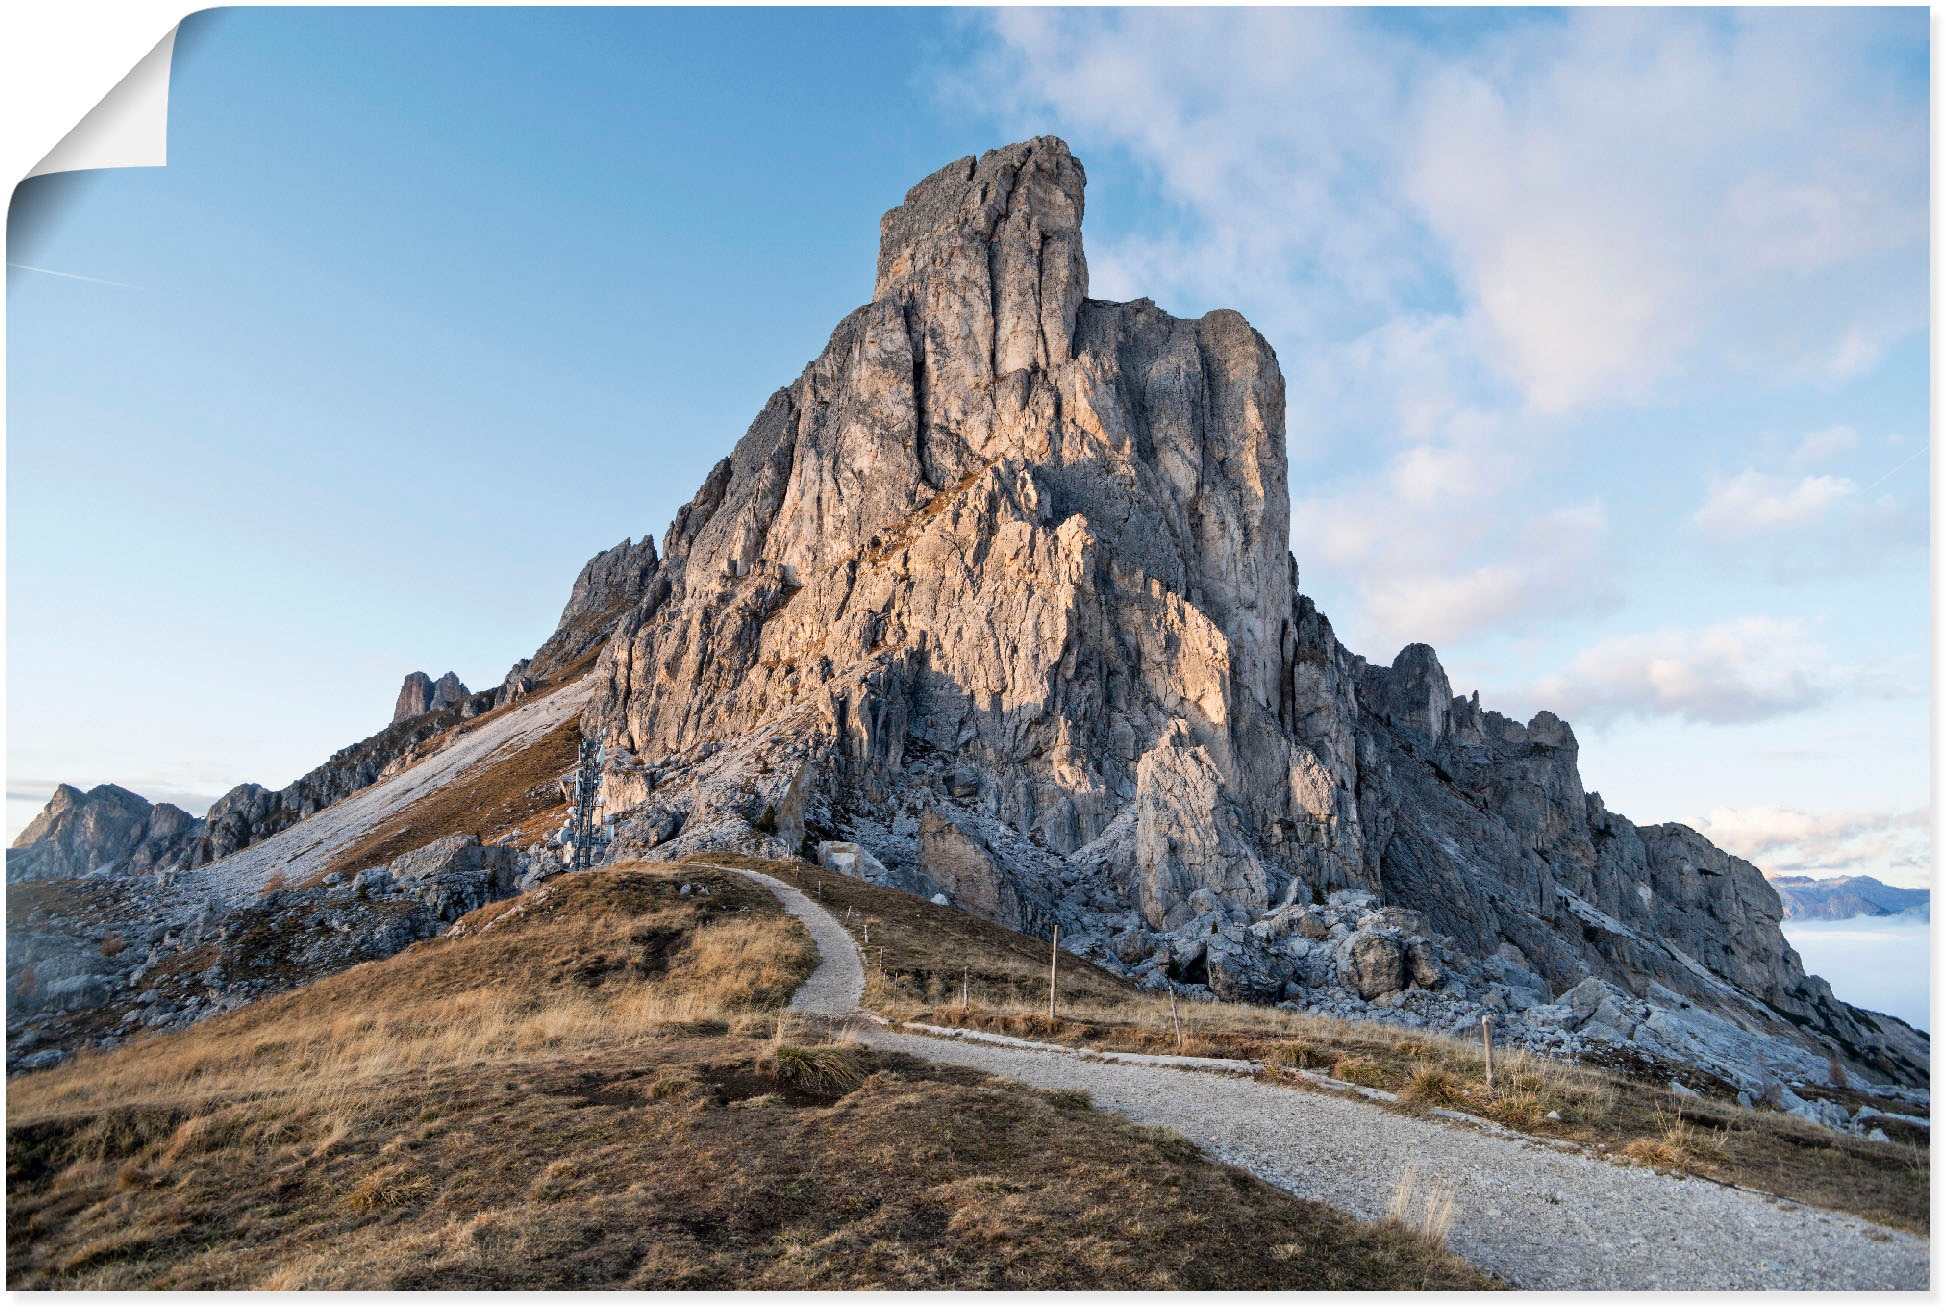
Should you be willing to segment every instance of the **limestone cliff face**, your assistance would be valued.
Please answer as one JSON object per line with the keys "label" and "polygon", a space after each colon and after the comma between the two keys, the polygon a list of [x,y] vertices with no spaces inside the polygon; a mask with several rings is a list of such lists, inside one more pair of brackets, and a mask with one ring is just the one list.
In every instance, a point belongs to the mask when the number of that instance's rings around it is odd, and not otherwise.
{"label": "limestone cliff face", "polygon": [[[1191,886],[1229,883],[1258,903],[1273,891],[1251,832],[1291,809],[1293,783],[1309,788],[1316,761],[1281,730],[1288,705],[1282,650],[1292,631],[1281,378],[1271,348],[1233,312],[1182,322],[1148,305],[1087,302],[1079,234],[1084,174],[1062,143],[1048,137],[952,165],[919,184],[883,222],[877,299],[842,322],[823,355],[771,403],[669,531],[662,579],[606,649],[591,725],[637,757],[668,757],[796,715],[801,756],[834,788],[882,803],[919,760],[973,771],[979,807],[1054,854],[1082,850],[1132,807],[1150,817],[1134,886],[1162,924]],[[1164,841],[1155,828],[1220,792],[1243,807],[1198,843]],[[1271,845],[1301,864],[1319,853],[1292,831]]]}
{"label": "limestone cliff face", "polygon": [[79,876],[106,866],[126,864],[145,871],[173,858],[194,835],[199,823],[184,810],[168,803],[151,804],[134,793],[114,785],[102,785],[86,792],[62,783],[43,810],[20,834],[7,852],[8,881]]}
{"label": "limestone cliff face", "polygon": [[[1678,825],[1638,828],[1583,791],[1572,730],[1547,712],[1522,725],[1455,697],[1431,649],[1409,646],[1386,668],[1349,653],[1299,587],[1288,539],[1283,379],[1271,347],[1233,311],[1180,320],[1150,304],[1090,301],[1080,233],[1086,176],[1063,142],[1043,137],[947,165],[883,218],[874,300],[848,316],[796,381],[778,392],[669,528],[662,557],[632,575],[636,597],[603,650],[584,729],[609,743],[608,807],[657,854],[728,844],[777,851],[825,837],[859,840],[911,888],[944,891],[1027,926],[1058,922],[1137,975],[1195,965],[1220,993],[1290,997],[1305,976],[1285,911],[1346,889],[1419,913],[1456,953],[1512,965],[1540,1002],[1592,975],[1639,995],[1653,988],[1748,1026],[1910,1078],[1928,1062],[1924,1040],[1893,1021],[1838,1004],[1781,939],[1779,899],[1755,870]],[[1414,981],[1440,977],[1423,949],[1404,945]]]}

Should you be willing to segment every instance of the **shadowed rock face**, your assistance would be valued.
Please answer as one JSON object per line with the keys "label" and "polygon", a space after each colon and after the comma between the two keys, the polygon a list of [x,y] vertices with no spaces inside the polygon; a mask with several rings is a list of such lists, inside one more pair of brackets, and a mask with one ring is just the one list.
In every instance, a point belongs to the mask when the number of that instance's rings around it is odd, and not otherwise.
{"label": "shadowed rock face", "polygon": [[[1062,142],[1047,136],[948,164],[883,218],[874,300],[845,318],[796,382],[778,392],[677,518],[602,655],[585,728],[610,746],[609,810],[658,806],[693,817],[657,854],[725,845],[781,851],[772,831],[860,841],[908,886],[931,892],[944,861],[997,916],[1065,925],[1064,938],[1137,975],[1193,960],[1254,995],[1326,969],[1274,935],[1280,910],[1338,889],[1421,911],[1450,954],[1490,962],[1541,1002],[1592,975],[1638,994],[1652,986],[1753,1028],[1909,1079],[1929,1062],[1925,1041],[1897,1022],[1837,1004],[1781,939],[1779,900],[1757,872],[1679,825],[1638,828],[1583,791],[1572,730],[1548,712],[1523,725],[1454,695],[1432,649],[1411,645],[1385,668],[1348,652],[1299,586],[1289,541],[1282,375],[1272,348],[1233,311],[1180,320],[1150,304],[1090,301],[1080,236],[1086,175]],[[1411,938],[1349,954],[1359,982],[1464,988]]]}
{"label": "shadowed rock face", "polygon": [[184,810],[166,802],[152,805],[134,793],[114,785],[101,785],[85,793],[67,784],[59,785],[44,810],[19,834],[7,853],[8,880],[73,877],[122,862],[146,870],[171,860],[195,835],[199,823]]}

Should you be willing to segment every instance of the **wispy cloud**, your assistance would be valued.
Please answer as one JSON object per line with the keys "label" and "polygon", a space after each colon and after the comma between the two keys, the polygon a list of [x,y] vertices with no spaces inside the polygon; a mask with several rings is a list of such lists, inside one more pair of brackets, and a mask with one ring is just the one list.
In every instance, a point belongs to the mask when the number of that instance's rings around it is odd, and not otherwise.
{"label": "wispy cloud", "polygon": [[1730,559],[1756,560],[1779,580],[1794,581],[1817,575],[1850,573],[1875,566],[1892,553],[1913,553],[1926,544],[1925,498],[1891,492],[1871,495],[1903,468],[1927,452],[1922,445],[1863,486],[1842,474],[1804,472],[1853,454],[1861,442],[1854,428],[1835,426],[1808,434],[1783,462],[1788,473],[1747,468],[1730,477],[1704,476],[1706,494],[1691,519],[1697,529]]}
{"label": "wispy cloud", "polygon": [[1850,479],[1825,475],[1807,475],[1795,480],[1748,470],[1732,478],[1713,482],[1703,505],[1695,515],[1696,525],[1710,535],[1725,538],[1743,538],[1787,528],[1798,528],[1819,519],[1860,490]]}
{"label": "wispy cloud", "polygon": [[1851,452],[1859,444],[1859,436],[1854,428],[1844,425],[1835,425],[1806,435],[1789,458],[1788,464],[1793,471],[1801,471],[1816,467],[1831,459]]}
{"label": "wispy cloud", "polygon": [[1718,808],[1705,817],[1690,817],[1684,821],[1720,846],[1755,863],[1768,873],[1900,871],[1907,877],[1899,882],[1911,883],[1913,873],[1929,871],[1931,839],[1929,816],[1922,810],[1899,812],[1811,812],[1778,806],[1767,805],[1745,808]]}
{"label": "wispy cloud", "polygon": [[60,278],[135,290],[148,290],[134,284],[13,262],[9,261],[6,267]]}
{"label": "wispy cloud", "polygon": [[1667,717],[1708,724],[1747,724],[1811,709],[1848,695],[1897,696],[1911,691],[1879,671],[1839,667],[1798,621],[1750,616],[1698,630],[1669,628],[1649,634],[1610,637],[1581,651],[1562,673],[1538,680],[1531,691],[1535,702],[1574,720],[1603,725],[1626,717]]}

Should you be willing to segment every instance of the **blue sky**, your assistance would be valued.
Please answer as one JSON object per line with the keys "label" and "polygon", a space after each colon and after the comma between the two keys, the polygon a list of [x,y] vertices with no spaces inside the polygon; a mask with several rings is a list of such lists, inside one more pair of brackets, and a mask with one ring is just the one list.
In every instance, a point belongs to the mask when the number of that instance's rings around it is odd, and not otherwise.
{"label": "blue sky", "polygon": [[1381,661],[1415,638],[1436,645],[1457,687],[1522,718],[1547,705],[1576,724],[1586,784],[1641,822],[1685,817],[1767,868],[1925,882],[1928,836],[1928,67],[1926,11],[729,11],[725,10],[216,10],[186,22],[174,62],[168,167],[39,178],[16,193],[8,260],[100,281],[8,269],[8,818],[16,831],[56,782],[121,782],[150,796],[206,800],[243,779],[279,786],[383,723],[402,674],[418,667],[489,687],[548,633],[578,566],[598,548],[663,528],[709,466],[871,290],[877,219],[915,180],[953,158],[1046,130],[1065,136],[1090,171],[1087,243],[1095,296],[1150,296],[1179,315],[1236,307],[1277,347],[1290,387],[1294,545],[1306,584],[1353,648]]}

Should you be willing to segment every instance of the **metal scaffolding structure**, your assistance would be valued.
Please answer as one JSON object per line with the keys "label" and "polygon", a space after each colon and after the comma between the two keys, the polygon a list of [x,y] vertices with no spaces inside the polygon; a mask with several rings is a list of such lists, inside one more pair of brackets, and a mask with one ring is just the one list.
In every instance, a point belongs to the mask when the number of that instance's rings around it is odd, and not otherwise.
{"label": "metal scaffolding structure", "polygon": [[570,818],[565,836],[568,844],[568,868],[575,870],[587,869],[599,863],[611,835],[610,827],[597,822],[597,818],[602,801],[601,780],[605,758],[605,748],[599,741],[583,739],[576,768]]}

